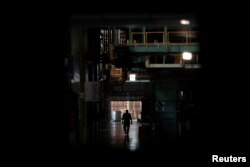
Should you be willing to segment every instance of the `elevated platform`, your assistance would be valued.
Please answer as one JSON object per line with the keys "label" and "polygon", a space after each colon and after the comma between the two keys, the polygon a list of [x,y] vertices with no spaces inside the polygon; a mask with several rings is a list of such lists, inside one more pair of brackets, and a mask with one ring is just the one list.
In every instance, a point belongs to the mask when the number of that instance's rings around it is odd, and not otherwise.
{"label": "elevated platform", "polygon": [[201,65],[199,64],[146,64],[146,68],[178,68],[193,69],[197,69],[201,68]]}
{"label": "elevated platform", "polygon": [[188,45],[182,44],[173,44],[169,45],[163,44],[158,43],[160,44],[139,44],[131,45],[130,48],[132,52],[180,52],[187,51],[187,50],[191,52],[199,52],[200,48],[199,48],[198,44],[192,44]]}

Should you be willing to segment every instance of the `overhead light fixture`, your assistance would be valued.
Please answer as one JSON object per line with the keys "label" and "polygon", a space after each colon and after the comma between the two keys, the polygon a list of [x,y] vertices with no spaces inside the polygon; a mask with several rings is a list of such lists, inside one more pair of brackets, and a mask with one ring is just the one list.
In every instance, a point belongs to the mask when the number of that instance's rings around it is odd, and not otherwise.
{"label": "overhead light fixture", "polygon": [[191,60],[192,58],[192,53],[190,52],[183,52],[182,55],[182,59],[185,60]]}
{"label": "overhead light fixture", "polygon": [[183,20],[180,20],[180,23],[183,25],[189,25],[190,23],[190,21],[185,19],[181,19]]}

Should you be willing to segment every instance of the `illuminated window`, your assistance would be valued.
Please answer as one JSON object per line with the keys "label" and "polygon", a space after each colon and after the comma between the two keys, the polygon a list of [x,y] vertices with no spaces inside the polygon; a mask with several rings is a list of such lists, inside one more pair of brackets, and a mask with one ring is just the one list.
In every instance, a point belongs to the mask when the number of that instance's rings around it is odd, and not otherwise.
{"label": "illuminated window", "polygon": [[129,80],[131,81],[135,81],[136,79],[136,74],[129,74]]}

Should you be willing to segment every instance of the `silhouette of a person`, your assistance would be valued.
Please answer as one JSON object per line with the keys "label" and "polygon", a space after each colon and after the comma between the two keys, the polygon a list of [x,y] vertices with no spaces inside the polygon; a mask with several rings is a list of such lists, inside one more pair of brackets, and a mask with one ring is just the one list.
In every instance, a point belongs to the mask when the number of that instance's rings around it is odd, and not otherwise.
{"label": "silhouette of a person", "polygon": [[123,114],[122,119],[123,126],[125,133],[125,134],[129,134],[130,122],[132,125],[132,118],[130,112],[129,114],[127,109],[126,112]]}

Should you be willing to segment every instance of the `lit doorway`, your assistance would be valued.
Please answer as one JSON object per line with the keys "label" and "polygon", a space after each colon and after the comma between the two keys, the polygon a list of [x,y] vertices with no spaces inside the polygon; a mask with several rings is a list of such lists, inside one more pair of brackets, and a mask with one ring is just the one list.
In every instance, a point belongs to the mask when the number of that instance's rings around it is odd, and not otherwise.
{"label": "lit doorway", "polygon": [[111,116],[113,121],[120,121],[123,113],[125,113],[126,110],[128,110],[131,115],[133,120],[137,120],[139,121],[141,120],[142,102],[140,101],[112,101],[110,102]]}

